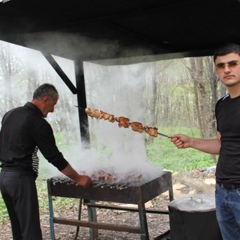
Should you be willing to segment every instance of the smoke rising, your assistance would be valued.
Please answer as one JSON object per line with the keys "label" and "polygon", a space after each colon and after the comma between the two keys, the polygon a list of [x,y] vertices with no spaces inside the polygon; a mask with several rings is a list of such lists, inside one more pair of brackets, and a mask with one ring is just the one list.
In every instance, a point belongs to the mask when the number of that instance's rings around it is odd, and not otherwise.
{"label": "smoke rising", "polygon": [[[88,107],[98,109],[118,117],[123,116],[129,118],[131,122],[136,121],[143,122],[146,116],[147,112],[144,108],[143,101],[148,101],[144,97],[144,91],[146,86],[147,70],[148,64],[139,64],[123,66],[110,66],[108,67],[85,62],[84,67],[87,95],[87,101]],[[153,166],[147,154],[145,143],[145,135],[135,132],[131,128],[119,128],[117,123],[111,123],[108,121],[94,119],[90,119],[91,146],[101,152],[101,156],[96,161],[98,164],[93,163],[93,166],[97,166],[100,170],[106,168],[114,169],[115,173],[120,176],[126,173],[139,173],[146,179],[152,179],[160,175],[161,170]],[[102,164],[99,167],[99,159],[101,159]]]}
{"label": "smoke rising", "polygon": [[108,40],[103,38],[93,39],[86,36],[81,35],[77,33],[68,33],[68,34],[61,32],[46,32],[42,33],[33,33],[24,35],[25,39],[26,45],[31,48],[41,51],[43,50],[55,55],[64,57],[70,59],[81,61],[99,60],[103,59],[124,57],[135,56],[151,55],[152,51],[148,49],[140,48],[137,46],[134,47],[122,46],[120,44],[117,40]]}

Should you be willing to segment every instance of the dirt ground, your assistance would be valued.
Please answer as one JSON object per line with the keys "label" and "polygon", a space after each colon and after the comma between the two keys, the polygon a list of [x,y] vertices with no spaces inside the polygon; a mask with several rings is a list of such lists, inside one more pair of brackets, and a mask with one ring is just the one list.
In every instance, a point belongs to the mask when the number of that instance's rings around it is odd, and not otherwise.
{"label": "dirt ground", "polygon": [[[173,175],[173,183],[174,199],[176,200],[181,198],[194,196],[197,195],[208,195],[206,196],[214,195],[215,182],[214,171],[196,170],[184,176]],[[109,223],[119,225],[135,226],[138,227],[140,223],[138,212],[129,212],[117,210],[97,209],[97,216],[98,222]],[[170,229],[169,216],[168,214],[161,214],[147,213],[147,218],[149,235],[151,240],[164,233]],[[54,224],[55,236],[55,240],[75,240],[73,239],[89,240],[90,236],[89,229],[81,227],[76,237],[76,232],[77,228],[73,226],[58,224]],[[136,240],[141,239],[140,235],[130,233],[105,230],[99,230],[97,240]],[[146,209],[168,210],[169,199],[168,192],[165,193],[146,203]],[[50,240],[51,238],[49,220],[49,212],[41,212],[41,224],[44,240]],[[56,217],[59,217],[73,219],[77,219],[78,213],[78,203],[70,208],[67,208],[59,213],[54,212]],[[9,223],[1,225],[0,232],[0,240],[12,240],[11,232],[11,228]],[[87,220],[88,215],[86,206],[83,206],[81,220]],[[123,206],[134,207],[133,205],[125,205]]]}

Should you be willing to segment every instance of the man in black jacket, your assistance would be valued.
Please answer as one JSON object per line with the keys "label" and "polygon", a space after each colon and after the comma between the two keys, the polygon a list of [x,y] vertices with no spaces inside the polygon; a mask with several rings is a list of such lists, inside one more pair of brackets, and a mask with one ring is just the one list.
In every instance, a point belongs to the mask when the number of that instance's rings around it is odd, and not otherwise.
{"label": "man in black jacket", "polygon": [[13,109],[6,113],[2,120],[2,125],[0,133],[0,158],[2,170],[0,176],[0,187],[3,198],[6,204],[11,222],[13,237],[14,240],[42,240],[42,236],[39,217],[39,210],[36,186],[35,181],[38,175],[39,160],[36,154],[39,148],[44,157],[60,171],[81,186],[85,188],[91,184],[91,178],[87,176],[78,174],[71,166],[58,149],[56,145],[55,140],[51,126],[45,119],[49,112],[53,112],[59,97],[57,90],[52,84],[43,84],[34,91],[32,102],[28,102],[24,106]]}

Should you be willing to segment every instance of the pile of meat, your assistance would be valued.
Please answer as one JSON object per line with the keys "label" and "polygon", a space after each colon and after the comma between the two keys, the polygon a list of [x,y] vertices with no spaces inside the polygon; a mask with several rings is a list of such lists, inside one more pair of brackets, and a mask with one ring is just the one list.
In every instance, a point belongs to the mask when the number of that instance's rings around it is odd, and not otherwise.
{"label": "pile of meat", "polygon": [[[142,178],[142,174],[135,172],[137,173],[127,173],[119,175],[120,174],[116,173],[112,168],[110,171],[106,170],[98,170],[94,172],[91,176],[91,179],[94,181],[99,181],[104,182],[107,184],[119,184],[130,183],[134,185],[137,185],[141,183],[143,179]],[[83,171],[78,174],[88,175],[87,174],[85,171]]]}
{"label": "pile of meat", "polygon": [[120,127],[129,128],[131,125],[132,130],[137,132],[142,133],[145,131],[148,134],[153,137],[158,137],[158,128],[155,127],[143,126],[143,124],[139,122],[130,122],[129,118],[123,117],[115,117],[114,115],[106,113],[100,110],[96,109],[86,108],[85,111],[88,115],[89,116],[93,118],[107,120],[110,122],[115,123],[113,122],[118,122],[118,126]]}

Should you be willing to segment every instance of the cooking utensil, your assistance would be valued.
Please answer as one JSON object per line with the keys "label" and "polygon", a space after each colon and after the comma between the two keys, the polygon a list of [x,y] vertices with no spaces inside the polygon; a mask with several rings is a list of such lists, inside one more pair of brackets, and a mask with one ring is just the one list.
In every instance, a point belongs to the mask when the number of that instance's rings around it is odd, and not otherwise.
{"label": "cooking utensil", "polygon": [[[161,133],[158,132],[158,135],[168,138],[172,138],[171,137],[165,134]],[[75,105],[75,107],[79,108],[80,109],[84,110],[84,109],[80,107]]]}
{"label": "cooking utensil", "polygon": [[171,138],[171,137],[162,133],[159,133],[158,131],[158,135],[169,138]]}

